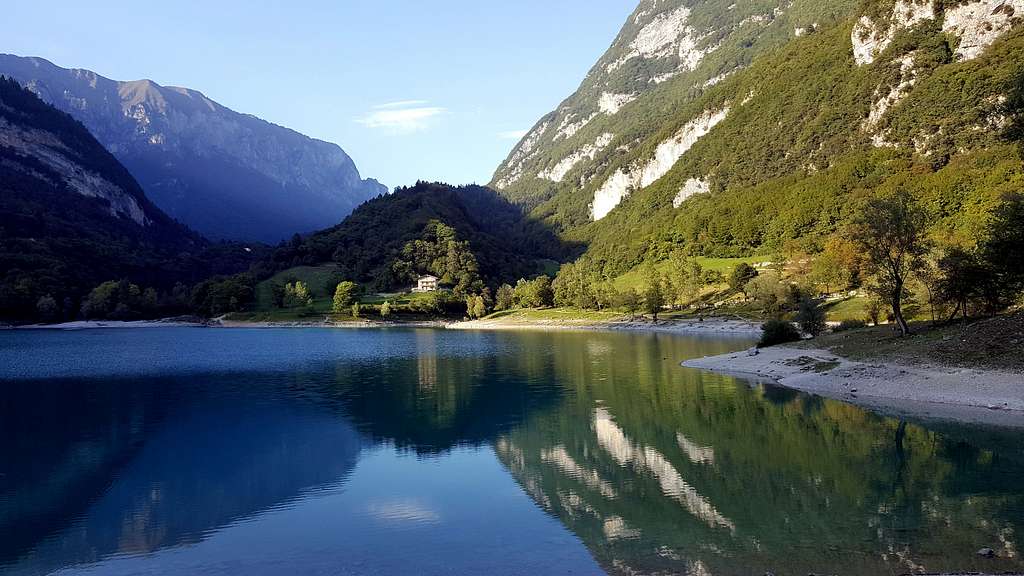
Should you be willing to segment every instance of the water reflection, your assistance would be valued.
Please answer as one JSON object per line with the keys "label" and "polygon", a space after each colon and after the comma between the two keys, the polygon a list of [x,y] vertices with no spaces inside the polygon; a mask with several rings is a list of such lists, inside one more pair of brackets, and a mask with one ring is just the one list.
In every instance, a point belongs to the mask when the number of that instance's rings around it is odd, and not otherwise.
{"label": "water reflection", "polygon": [[[169,331],[48,335],[36,343],[0,334],[0,433],[0,572],[42,574],[91,566],[99,573],[278,573],[282,572],[567,573],[793,574],[897,574],[927,570],[1022,571],[1017,545],[1024,520],[1024,449],[1019,432],[950,425],[920,425],[883,418],[841,403],[682,369],[679,360],[743,347],[745,343],[635,334],[506,334],[433,331]],[[979,559],[974,551],[986,546],[998,549],[999,559]],[[150,354],[158,356],[150,375],[143,369]]]}
{"label": "water reflection", "polygon": [[691,514],[712,528],[723,527],[735,532],[735,524],[724,516],[704,497],[695,489],[687,483],[672,464],[655,447],[635,445],[614,422],[606,410],[600,408],[595,411],[594,426],[599,445],[607,451],[621,467],[630,466],[637,474],[649,474],[656,478],[663,494],[677,501]]}
{"label": "water reflection", "polygon": [[[459,462],[480,460],[472,454],[482,449],[489,459],[492,439],[522,423],[533,408],[554,406],[561,396],[548,365],[524,380],[508,365],[503,343],[476,336],[455,342],[428,330],[357,334],[336,341],[333,355],[322,350],[324,332],[184,332],[109,333],[95,340],[96,333],[64,334],[72,345],[54,347],[55,336],[48,332],[33,350],[10,340],[0,342],[0,359],[17,378],[4,378],[0,420],[6,440],[0,447],[0,572],[16,574],[45,574],[64,568],[197,545],[226,528],[252,522],[268,528],[280,523],[269,513],[339,493],[367,451],[390,454],[378,476],[407,466],[399,456],[405,452],[444,458],[443,473],[458,474]],[[377,541],[347,553],[321,552],[298,563],[341,568],[355,555],[396,538],[396,532],[442,525],[442,512],[458,510],[457,495],[429,495],[431,488],[399,485],[380,477],[336,529],[364,526],[359,536]],[[524,515],[525,531],[545,534],[549,546],[559,545],[569,567],[593,566],[582,546],[575,553],[543,514]],[[470,479],[499,502],[516,485],[498,486],[493,474],[505,474],[496,463],[490,476],[475,463]],[[181,371],[162,359],[151,377],[138,368],[149,349],[181,358]],[[186,351],[195,345],[185,335],[203,340],[222,357],[214,367],[205,356],[194,365]],[[470,547],[479,547],[481,535],[462,534],[469,521],[442,529]],[[49,354],[71,350],[63,362],[26,360],[26,356]],[[282,361],[275,365],[263,357],[257,370],[250,369],[254,348]],[[124,353],[89,365],[83,357],[100,358],[117,348]],[[67,364],[83,366],[81,378],[66,376]],[[368,352],[363,335],[387,344]],[[445,572],[468,561],[444,560]],[[390,560],[379,556],[359,562],[379,565]],[[405,557],[423,563],[416,550],[409,549]],[[223,354],[225,348],[245,351],[239,354]],[[210,567],[223,553],[210,554]],[[294,352],[307,358],[296,364]],[[420,474],[436,472],[413,466]]]}
{"label": "water reflection", "polygon": [[[608,571],[619,573],[749,574],[753,573],[800,574],[814,573],[881,574],[952,570],[1000,572],[1022,570],[1017,541],[1024,519],[1024,450],[1019,432],[944,425],[942,432],[873,415],[845,404],[684,370],[669,375],[647,363],[648,369],[611,364],[589,376],[566,374],[581,401],[554,411],[538,411],[527,424],[496,440],[496,453],[535,501],[578,534]],[[998,549],[999,559],[980,559],[974,552],[986,545]]]}
{"label": "water reflection", "polygon": [[[490,343],[491,353],[466,356],[452,354],[437,342],[440,334],[450,347],[451,335],[433,330],[419,330],[414,333],[417,354],[413,357],[401,357],[372,362],[337,363],[333,376],[317,391],[336,403],[360,431],[376,442],[389,442],[422,455],[441,454],[456,447],[490,445],[496,437],[523,423],[529,414],[537,409],[557,407],[564,393],[550,360],[551,348],[537,349],[504,335],[476,334],[462,337]],[[522,357],[539,353],[531,359]]]}
{"label": "water reflection", "polygon": [[[92,390],[85,402],[105,407],[91,413],[85,425],[78,420],[84,406],[54,395],[45,403],[35,394],[41,387],[19,384],[5,386],[6,407],[19,407],[0,416],[5,421],[26,408],[32,413],[20,416],[14,444],[5,443],[2,460],[6,474],[0,494],[0,531],[4,542],[0,564],[11,564],[4,573],[44,574],[63,566],[90,562],[112,555],[149,553],[163,548],[195,543],[219,528],[270,509],[285,506],[305,493],[341,482],[355,466],[362,442],[353,427],[302,402],[280,401],[286,398],[254,387],[242,393],[243,382],[224,382],[219,394],[180,397],[169,391],[189,390],[189,384],[168,378],[145,383],[122,381],[105,383],[63,382],[54,385],[61,390]],[[51,427],[54,422],[63,422],[57,432]],[[32,466],[9,465],[14,460]]]}

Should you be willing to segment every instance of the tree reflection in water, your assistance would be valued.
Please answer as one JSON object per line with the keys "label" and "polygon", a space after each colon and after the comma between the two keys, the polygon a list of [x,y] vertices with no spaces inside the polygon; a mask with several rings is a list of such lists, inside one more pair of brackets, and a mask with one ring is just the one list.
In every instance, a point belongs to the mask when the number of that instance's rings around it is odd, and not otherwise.
{"label": "tree reflection in water", "polygon": [[[593,354],[594,345],[561,341],[556,376],[576,396],[556,409],[534,412],[526,423],[495,441],[495,452],[535,501],[579,535],[602,565],[611,572],[716,574],[789,573],[897,574],[925,570],[1020,571],[1024,566],[1016,552],[1016,539],[1024,522],[1024,453],[1019,432],[946,425],[937,430],[874,415],[852,406],[767,386],[750,386],[735,380],[680,368],[667,370],[657,361],[666,355],[655,346],[618,341],[613,352]],[[1000,559],[981,559],[974,552],[984,546],[1000,547]]]}
{"label": "tree reflection in water", "polygon": [[[492,487],[457,463],[482,456],[518,500],[506,499],[505,515],[536,529],[526,511],[549,523],[503,474],[502,465],[534,503],[574,533],[604,569],[614,573],[671,573],[710,574],[791,573],[896,574],[925,570],[1024,571],[1016,546],[1024,519],[1024,445],[1021,432],[895,421],[845,404],[680,368],[681,359],[743,348],[743,342],[644,334],[496,333],[402,330],[335,333],[320,331],[187,332],[194,344],[172,331],[124,337],[120,358],[143,364],[155,349],[165,352],[158,376],[100,375],[87,366],[82,377],[39,377],[5,382],[0,413],[0,566],[6,574],[39,574],[123,554],[141,554],[202,542],[218,530],[289,507],[310,494],[350,484],[365,454],[395,453],[431,463],[433,482],[468,482],[483,499],[493,497]],[[375,519],[409,520],[473,543],[489,538],[440,521],[445,511],[477,504],[445,499],[428,509],[420,506],[414,478],[399,498],[367,504]],[[341,570],[346,559],[328,553],[316,559]],[[980,559],[974,551],[986,546],[998,549],[1000,559]],[[395,538],[368,524],[361,537]],[[592,567],[569,553],[563,561],[584,571]],[[401,480],[363,477],[363,486]],[[540,545],[524,530],[518,544]],[[62,354],[61,349],[43,346],[37,354]],[[66,371],[67,361],[49,363]],[[378,459],[382,471],[394,463]],[[464,491],[445,498],[469,498]]]}

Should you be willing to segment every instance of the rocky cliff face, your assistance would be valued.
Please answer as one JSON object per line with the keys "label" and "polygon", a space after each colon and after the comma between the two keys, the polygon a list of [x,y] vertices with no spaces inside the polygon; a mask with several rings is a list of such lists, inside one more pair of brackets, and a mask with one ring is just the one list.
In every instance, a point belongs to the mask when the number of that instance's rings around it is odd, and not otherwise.
{"label": "rocky cliff face", "polygon": [[[852,0],[823,3],[809,0],[752,1],[712,0],[697,3],[680,0],[642,0],[610,47],[585,78],[577,92],[538,122],[495,173],[492,184],[514,200],[534,206],[570,189],[587,189],[591,196],[586,213],[574,214],[575,221],[603,218],[629,191],[663,175],[686,150],[722,117],[722,110],[708,110],[677,125],[670,136],[659,143],[651,140],[666,125],[671,124],[680,107],[748,66],[758,54],[805,34],[849,11]],[[635,154],[652,144],[658,147],[653,159]]]}
{"label": "rocky cliff face", "polygon": [[63,186],[69,191],[87,198],[95,199],[105,213],[115,218],[128,220],[142,227],[150,226],[153,221],[142,204],[138,189],[117,180],[108,173],[89,166],[80,161],[79,152],[52,132],[42,128],[22,124],[11,109],[0,110],[0,148],[4,153],[4,169],[39,181],[40,185],[55,187]]}
{"label": "rocky cliff face", "polygon": [[[836,162],[838,153],[860,147],[910,147],[927,156],[932,140],[966,139],[972,126],[954,126],[939,118],[957,115],[955,109],[928,110],[909,122],[906,114],[895,114],[914,92],[941,66],[969,65],[1011,33],[1024,16],[1024,0],[978,0],[940,3],[934,0],[820,1],[811,0],[735,1],[642,0],[606,53],[589,72],[577,92],[536,124],[495,173],[492,186],[564,230],[581,230],[605,218],[629,196],[671,179],[673,194],[658,194],[677,209],[688,199],[737,184],[750,185],[765,177],[779,177],[796,170],[813,172]],[[769,84],[791,73],[796,63],[776,58],[781,50],[797,57],[819,50],[818,65],[835,78],[797,94],[802,78],[791,78],[797,88],[786,87],[787,96]],[[760,132],[786,131],[769,152],[748,149],[750,160],[728,159],[729,167],[706,151],[731,138],[730,150],[741,151],[753,141],[738,135],[759,120],[767,120]],[[983,131],[1001,97],[994,85],[983,87],[990,101],[956,121],[987,115],[974,129]],[[847,123],[845,133],[822,123],[823,114],[859,117]],[[865,92],[843,100],[838,91],[854,92],[870,85]],[[788,134],[800,130],[807,142],[798,142]],[[836,113],[820,107],[822,94]],[[953,108],[970,109],[966,99]],[[832,140],[837,148],[828,150],[824,140]],[[917,134],[896,136],[912,127]],[[949,107],[949,101],[924,104]],[[969,142],[954,151],[972,149]],[[801,148],[814,141],[818,148]]]}
{"label": "rocky cliff face", "polygon": [[363,180],[350,157],[338,146],[309,138],[296,132],[226,108],[195,91],[183,88],[161,86],[150,81],[116,82],[86,70],[66,70],[41,59],[0,55],[0,73],[13,77],[47,101],[83,122],[104,146],[126,165],[155,203],[172,216],[211,237],[275,242],[297,232],[306,232],[336,224],[357,205],[388,190],[375,180]]}

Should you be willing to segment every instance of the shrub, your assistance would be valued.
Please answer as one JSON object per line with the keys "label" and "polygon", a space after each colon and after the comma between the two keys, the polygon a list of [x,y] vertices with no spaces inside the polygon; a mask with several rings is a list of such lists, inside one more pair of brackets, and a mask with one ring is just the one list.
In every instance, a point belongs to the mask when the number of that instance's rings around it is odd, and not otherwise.
{"label": "shrub", "polygon": [[809,298],[805,298],[800,301],[796,318],[797,321],[804,332],[813,336],[817,336],[825,331],[826,327],[826,318],[825,313],[817,301]]}
{"label": "shrub", "polygon": [[867,313],[868,319],[873,326],[878,326],[880,321],[882,303],[875,297],[871,297],[867,304]]}
{"label": "shrub", "polygon": [[731,289],[738,292],[742,290],[746,284],[758,276],[758,271],[747,263],[740,263],[731,271],[728,279],[728,283]]}
{"label": "shrub", "polygon": [[867,326],[867,322],[862,320],[852,319],[848,319],[840,322],[840,324],[834,328],[834,332],[841,332],[850,330],[859,329],[863,328]]}
{"label": "shrub", "polygon": [[779,320],[770,320],[762,325],[763,334],[758,344],[758,348],[762,348],[790,342],[800,341],[801,337],[799,332],[790,322]]}

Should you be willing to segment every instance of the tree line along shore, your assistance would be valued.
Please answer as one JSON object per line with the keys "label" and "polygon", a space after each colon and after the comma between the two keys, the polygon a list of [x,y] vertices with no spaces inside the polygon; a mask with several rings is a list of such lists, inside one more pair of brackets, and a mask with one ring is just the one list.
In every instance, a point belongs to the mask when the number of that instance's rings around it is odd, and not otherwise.
{"label": "tree line along shore", "polygon": [[[1024,249],[1024,195],[1007,195],[988,223],[986,236],[970,245],[937,239],[929,226],[929,210],[908,193],[897,191],[868,196],[841,230],[829,237],[820,251],[811,255],[796,242],[775,254],[735,258],[706,258],[675,251],[612,279],[600,274],[585,257],[559,266],[555,260],[540,261],[545,272],[525,275],[515,282],[495,282],[492,267],[484,267],[472,242],[463,238],[456,227],[431,219],[377,268],[378,281],[356,282],[354,266],[335,261],[315,265],[297,262],[312,240],[297,237],[279,247],[270,261],[299,263],[295,266],[255,267],[250,272],[159,290],[124,280],[109,280],[92,289],[78,304],[43,295],[37,302],[36,320],[47,324],[79,320],[126,321],[192,315],[238,322],[269,323],[419,322],[486,320],[489,325],[590,325],[724,318],[763,323],[763,346],[885,325],[902,336],[973,319],[994,317],[1018,310],[1024,290],[1024,269],[1019,258]],[[407,289],[422,274],[433,274],[440,284],[437,290],[418,292]]]}

